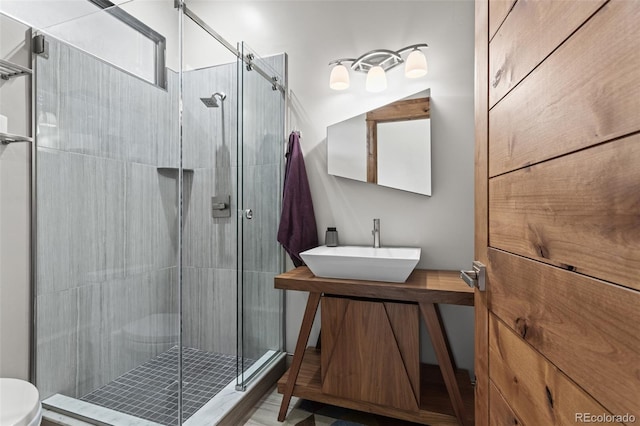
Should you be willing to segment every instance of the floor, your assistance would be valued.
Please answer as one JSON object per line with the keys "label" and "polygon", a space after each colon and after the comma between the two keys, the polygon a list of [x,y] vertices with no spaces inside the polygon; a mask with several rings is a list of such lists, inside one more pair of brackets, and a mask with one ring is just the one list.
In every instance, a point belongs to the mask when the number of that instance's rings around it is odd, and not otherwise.
{"label": "floor", "polygon": [[[278,394],[274,385],[247,414],[244,420],[237,425],[258,426],[383,426],[424,426],[413,423],[370,414],[312,402],[293,397],[290,406],[286,420],[280,424],[277,420],[282,395]],[[43,420],[42,426],[92,426],[91,424],[46,410],[45,413],[48,418]]]}
{"label": "floor", "polygon": [[[176,367],[178,363],[178,348],[174,347],[168,351],[135,368],[102,387],[84,396],[81,400],[112,409],[147,420],[165,425],[177,424],[178,407],[177,400],[177,380]],[[231,382],[236,380],[236,356],[206,352],[190,348],[183,348],[183,418],[186,420],[221,390]],[[245,359],[245,368],[250,367],[254,361]]]}
{"label": "floor", "polygon": [[244,424],[248,426],[373,426],[419,426],[418,424],[357,411],[309,401],[293,397],[292,398],[286,420],[282,423],[277,421],[277,417],[282,397],[274,386],[260,401],[248,415]]}
{"label": "floor", "polygon": [[[110,383],[81,398],[85,401],[164,425],[177,425],[177,394],[176,369],[178,352],[176,347],[119,377]],[[241,424],[252,426],[419,426],[414,423],[310,401],[292,397],[286,420],[282,423],[277,421],[278,412],[282,398],[274,385],[247,414]],[[183,407],[185,420],[191,416],[225,386],[236,378],[236,360],[235,356],[204,352],[186,347],[183,351],[184,374]],[[42,423],[49,426],[78,424],[84,426],[89,424],[62,416],[65,420],[56,421],[52,418]],[[245,364],[246,369],[256,361],[249,360]]]}

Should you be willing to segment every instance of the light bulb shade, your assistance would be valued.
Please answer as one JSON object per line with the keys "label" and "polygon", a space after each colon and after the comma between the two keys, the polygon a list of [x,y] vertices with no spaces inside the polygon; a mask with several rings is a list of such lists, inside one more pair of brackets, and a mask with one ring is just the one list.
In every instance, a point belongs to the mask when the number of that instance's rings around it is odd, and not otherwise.
{"label": "light bulb shade", "polygon": [[381,66],[374,66],[367,72],[366,83],[366,90],[370,92],[379,92],[385,90],[387,87],[387,83],[386,74],[384,70]]}
{"label": "light bulb shade", "polygon": [[345,66],[341,64],[337,64],[332,70],[330,76],[330,88],[334,90],[344,90],[348,88],[350,83],[348,70]]}
{"label": "light bulb shade", "polygon": [[409,78],[418,78],[423,76],[427,74],[428,70],[427,62],[425,56],[419,49],[415,49],[408,55],[405,66],[405,76]]}

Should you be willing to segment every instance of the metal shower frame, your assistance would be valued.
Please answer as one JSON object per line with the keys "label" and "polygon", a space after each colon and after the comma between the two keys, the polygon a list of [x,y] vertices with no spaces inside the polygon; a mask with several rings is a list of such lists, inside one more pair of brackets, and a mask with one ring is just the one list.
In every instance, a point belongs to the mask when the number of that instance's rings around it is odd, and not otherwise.
{"label": "metal shower frame", "polygon": [[[255,58],[253,54],[249,54],[245,55],[241,52],[207,24],[196,14],[190,10],[184,1],[183,1],[181,6],[184,14],[206,32],[219,42],[239,59],[245,63],[248,71],[255,71],[272,84],[272,89],[281,91],[285,96],[287,92],[286,88],[280,81],[279,77],[270,75],[257,64],[253,61]],[[180,7],[180,2],[176,0],[176,8]]]}

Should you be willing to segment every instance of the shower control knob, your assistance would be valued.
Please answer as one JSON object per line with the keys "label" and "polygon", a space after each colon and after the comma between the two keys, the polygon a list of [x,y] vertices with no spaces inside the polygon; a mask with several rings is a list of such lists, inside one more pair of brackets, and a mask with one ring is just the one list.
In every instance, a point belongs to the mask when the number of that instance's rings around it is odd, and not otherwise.
{"label": "shower control knob", "polygon": [[247,219],[252,219],[253,217],[253,213],[252,209],[247,209],[243,211],[246,218]]}

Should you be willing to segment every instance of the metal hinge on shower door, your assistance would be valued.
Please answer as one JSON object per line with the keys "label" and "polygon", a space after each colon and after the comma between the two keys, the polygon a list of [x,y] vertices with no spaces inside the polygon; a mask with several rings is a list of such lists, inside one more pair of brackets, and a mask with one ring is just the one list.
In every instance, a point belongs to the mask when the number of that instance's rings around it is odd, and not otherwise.
{"label": "metal hinge on shower door", "polygon": [[34,54],[39,55],[46,59],[50,58],[49,57],[49,45],[45,38],[44,34],[39,34],[34,36],[32,40],[32,50]]}
{"label": "metal hinge on shower door", "polygon": [[481,291],[486,291],[486,266],[482,263],[478,261],[474,261],[472,266],[473,270],[467,271],[461,270],[460,278],[472,288],[477,288]]}

